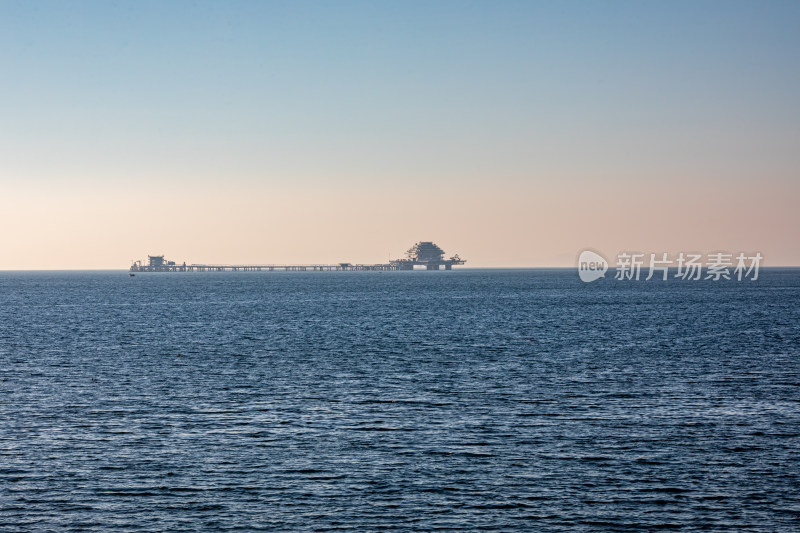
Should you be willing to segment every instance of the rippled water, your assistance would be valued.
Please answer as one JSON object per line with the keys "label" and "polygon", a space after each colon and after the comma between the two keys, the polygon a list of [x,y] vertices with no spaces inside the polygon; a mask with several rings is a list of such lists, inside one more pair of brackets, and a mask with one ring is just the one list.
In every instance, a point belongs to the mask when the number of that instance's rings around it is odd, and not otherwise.
{"label": "rippled water", "polygon": [[758,282],[579,282],[575,271],[461,271],[454,272],[141,274],[134,278],[115,272],[0,273],[0,527],[3,531],[280,530],[420,530],[617,531],[661,528],[772,531],[800,529],[800,270],[763,270]]}

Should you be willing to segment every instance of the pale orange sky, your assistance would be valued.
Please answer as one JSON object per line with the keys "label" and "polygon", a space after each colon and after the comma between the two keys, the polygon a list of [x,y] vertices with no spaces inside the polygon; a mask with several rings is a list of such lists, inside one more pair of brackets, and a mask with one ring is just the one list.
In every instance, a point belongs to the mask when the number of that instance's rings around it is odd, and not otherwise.
{"label": "pale orange sky", "polygon": [[638,184],[634,181],[588,182],[545,180],[524,185],[491,187],[471,182],[457,187],[404,185],[400,183],[337,187],[332,184],[301,188],[261,186],[238,187],[230,183],[171,186],[132,181],[128,190],[99,185],[75,187],[67,184],[45,188],[16,186],[0,199],[0,224],[5,229],[0,261],[1,269],[126,268],[131,260],[162,253],[175,261],[244,263],[381,262],[401,256],[410,245],[419,240],[435,240],[448,254],[459,253],[473,267],[573,266],[579,250],[589,247],[601,251],[611,259],[620,251],[662,252],[699,251],[762,252],[765,266],[800,265],[800,254],[793,241],[800,219],[796,203],[799,186],[771,187],[734,183],[724,186],[692,181]]}

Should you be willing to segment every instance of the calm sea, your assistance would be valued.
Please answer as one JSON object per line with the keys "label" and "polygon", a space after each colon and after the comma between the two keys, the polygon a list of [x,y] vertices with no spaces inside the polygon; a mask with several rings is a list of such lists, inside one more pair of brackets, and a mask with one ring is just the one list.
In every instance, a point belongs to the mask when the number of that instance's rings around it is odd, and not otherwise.
{"label": "calm sea", "polygon": [[128,275],[124,272],[0,273],[0,530],[5,531],[375,531],[633,531],[665,529],[774,532],[800,528],[800,270],[762,269],[758,281],[601,281],[583,285],[574,270],[466,270],[447,272],[192,273]]}

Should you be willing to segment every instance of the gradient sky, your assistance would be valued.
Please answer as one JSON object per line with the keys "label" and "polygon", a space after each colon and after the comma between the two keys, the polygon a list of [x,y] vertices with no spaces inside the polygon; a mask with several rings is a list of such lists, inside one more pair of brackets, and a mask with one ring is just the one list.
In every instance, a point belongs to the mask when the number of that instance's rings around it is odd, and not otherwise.
{"label": "gradient sky", "polygon": [[469,260],[468,266],[573,266],[579,250],[590,247],[613,257],[619,251],[665,252],[696,251],[762,252],[765,265],[800,265],[800,2],[533,2],[488,1],[362,2],[171,2],[7,1],[0,2],[0,269],[128,268],[130,260],[163,253],[180,262],[381,262],[401,255],[414,241],[431,240]]}

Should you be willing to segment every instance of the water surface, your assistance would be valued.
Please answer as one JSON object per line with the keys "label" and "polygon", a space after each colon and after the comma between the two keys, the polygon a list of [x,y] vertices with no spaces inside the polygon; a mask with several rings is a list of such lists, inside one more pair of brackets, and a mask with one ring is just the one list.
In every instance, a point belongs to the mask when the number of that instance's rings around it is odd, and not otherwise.
{"label": "water surface", "polygon": [[0,528],[4,531],[284,530],[301,531],[370,530],[638,531],[651,529],[783,531],[800,527],[800,270],[766,269],[757,282],[603,281],[583,285],[573,270],[464,270],[449,272],[192,273],[128,275],[122,272],[0,272]]}

